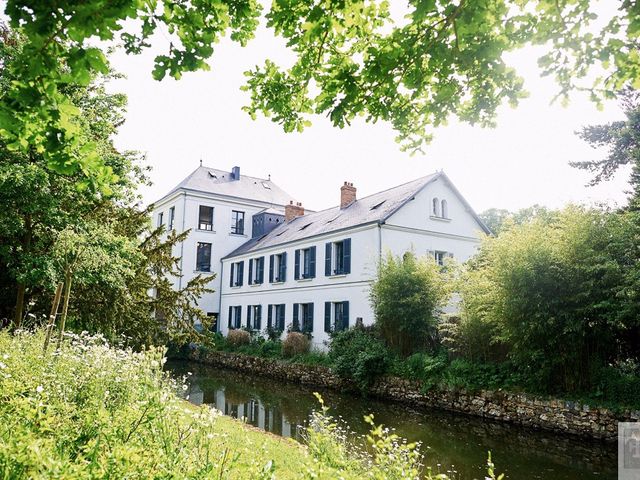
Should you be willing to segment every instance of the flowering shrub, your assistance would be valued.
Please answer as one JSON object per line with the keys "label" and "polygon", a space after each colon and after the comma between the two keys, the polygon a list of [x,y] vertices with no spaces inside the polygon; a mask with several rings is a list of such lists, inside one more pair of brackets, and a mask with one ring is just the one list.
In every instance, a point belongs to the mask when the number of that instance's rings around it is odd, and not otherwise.
{"label": "flowering shrub", "polygon": [[227,341],[230,346],[237,347],[243,345],[248,345],[251,340],[251,336],[249,332],[245,330],[235,329],[237,330],[230,330],[227,335]]}
{"label": "flowering shrub", "polygon": [[301,333],[297,332],[290,332],[282,343],[282,353],[284,357],[292,357],[298,355],[302,355],[308,353],[310,349],[310,342],[309,338],[305,335]]}

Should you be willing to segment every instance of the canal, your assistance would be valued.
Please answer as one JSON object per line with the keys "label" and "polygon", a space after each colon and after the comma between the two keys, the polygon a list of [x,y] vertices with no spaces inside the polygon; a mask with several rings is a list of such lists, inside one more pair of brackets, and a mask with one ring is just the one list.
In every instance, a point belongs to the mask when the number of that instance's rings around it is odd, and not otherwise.
{"label": "canal", "polygon": [[[397,434],[412,442],[420,442],[426,465],[434,472],[448,473],[453,478],[461,480],[485,479],[487,451],[491,451],[497,470],[510,479],[542,479],[565,480],[616,479],[617,456],[615,445],[533,430],[463,415],[434,410],[419,411],[403,406],[336,392],[320,390],[332,416],[342,418],[354,433],[365,434],[368,428],[362,417],[373,412],[375,421],[395,430]],[[275,434],[302,440],[300,432],[306,424],[310,413],[319,406],[312,393],[318,389],[250,376],[242,373],[186,362],[167,362],[167,369],[177,376],[188,375],[188,400],[195,404],[208,404],[214,406],[226,415],[246,419],[247,423]]]}

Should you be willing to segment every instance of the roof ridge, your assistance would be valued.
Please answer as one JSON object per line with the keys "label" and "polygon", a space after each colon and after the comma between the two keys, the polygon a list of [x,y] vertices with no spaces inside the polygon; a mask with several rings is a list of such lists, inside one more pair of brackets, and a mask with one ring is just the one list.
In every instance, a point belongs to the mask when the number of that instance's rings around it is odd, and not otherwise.
{"label": "roof ridge", "polygon": [[[426,181],[426,179],[442,173],[443,172],[434,172],[434,173],[408,181],[368,195],[360,198],[356,198],[356,200],[346,207],[344,208],[347,209],[358,202],[369,198],[407,185],[422,180]],[[310,215],[318,213],[322,213],[334,209],[339,208],[341,209],[339,205],[335,205],[324,209],[313,212]],[[295,218],[303,218],[307,215],[303,215],[305,216]]]}
{"label": "roof ridge", "polygon": [[[240,177],[244,177],[257,180],[264,181],[272,182],[273,184],[273,181],[269,178],[256,177],[251,175],[241,174]],[[225,173],[232,174],[233,172],[220,169],[212,167],[208,167],[203,165],[198,167],[196,170],[200,168],[203,168],[208,170],[212,170]],[[194,172],[192,174],[196,172],[194,170]]]}

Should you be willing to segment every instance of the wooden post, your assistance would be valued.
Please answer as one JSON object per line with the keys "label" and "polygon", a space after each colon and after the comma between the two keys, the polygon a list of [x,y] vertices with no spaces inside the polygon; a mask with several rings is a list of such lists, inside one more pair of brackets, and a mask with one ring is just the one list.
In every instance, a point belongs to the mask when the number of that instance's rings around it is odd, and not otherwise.
{"label": "wooden post", "polygon": [[46,355],[52,332],[54,328],[58,309],[63,289],[63,282],[60,282],[57,286],[54,297],[47,327],[46,328],[46,335],[43,350]]}
{"label": "wooden post", "polygon": [[67,315],[71,288],[72,277],[70,272],[65,273],[65,291],[64,302],[61,320],[58,339],[57,345],[57,349],[60,349],[62,345],[63,337]]}
{"label": "wooden post", "polygon": [[17,287],[17,294],[15,312],[14,325],[14,329],[20,329],[22,324],[22,318],[24,314],[24,299],[26,287],[24,282],[18,282]]}

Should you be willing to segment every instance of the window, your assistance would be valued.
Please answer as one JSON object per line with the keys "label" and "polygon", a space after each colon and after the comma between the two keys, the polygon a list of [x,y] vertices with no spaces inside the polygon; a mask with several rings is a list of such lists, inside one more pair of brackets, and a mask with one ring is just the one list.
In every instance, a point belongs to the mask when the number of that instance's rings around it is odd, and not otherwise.
{"label": "window", "polygon": [[448,204],[446,199],[443,199],[441,202],[441,217],[445,219],[447,219],[449,218],[448,213]]}
{"label": "window", "polygon": [[233,234],[244,235],[244,222],[245,212],[232,210],[232,216],[231,233]]}
{"label": "window", "polygon": [[211,272],[211,261],[212,243],[197,242],[197,249],[196,270],[202,272]]}
{"label": "window", "polygon": [[264,263],[265,257],[260,257],[249,260],[249,276],[248,283],[249,285],[258,284],[262,284],[264,281]]}
{"label": "window", "polygon": [[326,244],[325,255],[325,276],[348,274],[351,272],[351,239],[346,239],[336,242],[331,242]]}
{"label": "window", "polygon": [[349,301],[343,301],[341,302],[325,302],[325,321],[324,330],[328,333],[335,331],[345,330],[349,328]]}
{"label": "window", "polygon": [[316,247],[313,246],[305,249],[299,249],[295,251],[295,265],[294,278],[297,280],[315,278],[316,274]]}
{"label": "window", "polygon": [[214,208],[209,206],[200,205],[199,210],[198,229],[200,230],[213,231],[213,220]]}
{"label": "window", "polygon": [[293,317],[293,322],[292,329],[295,331],[309,332],[313,332],[314,307],[314,303],[305,303],[301,304],[294,304]]}
{"label": "window", "polygon": [[218,320],[218,314],[215,312],[207,312],[206,315],[210,324],[209,330],[213,332],[219,331],[218,330],[218,324],[217,326]]}
{"label": "window", "polygon": [[249,305],[247,311],[247,328],[250,330],[261,330],[261,323],[262,305]]}
{"label": "window", "polygon": [[284,331],[285,317],[285,304],[277,304],[273,305],[268,305],[268,313],[267,328],[272,329],[279,331]]}
{"label": "window", "polygon": [[237,329],[241,328],[241,322],[242,306],[229,306],[228,327],[230,329]]}
{"label": "window", "polygon": [[237,262],[231,263],[230,276],[230,287],[238,287],[243,285],[244,261]]}
{"label": "window", "polygon": [[158,215],[157,226],[160,227],[164,225],[164,217],[163,212],[159,212]]}
{"label": "window", "polygon": [[271,255],[270,257],[269,278],[270,283],[286,282],[286,259],[287,255],[285,251],[283,253]]}
{"label": "window", "polygon": [[453,258],[453,254],[445,251],[431,251],[430,250],[429,255],[433,257],[436,263],[441,266],[444,266],[447,258]]}
{"label": "window", "polygon": [[171,207],[169,210],[168,225],[168,230],[172,230],[174,229],[175,213],[175,207]]}
{"label": "window", "polygon": [[432,216],[436,217],[440,217],[440,202],[438,198],[437,197],[432,199]]}

